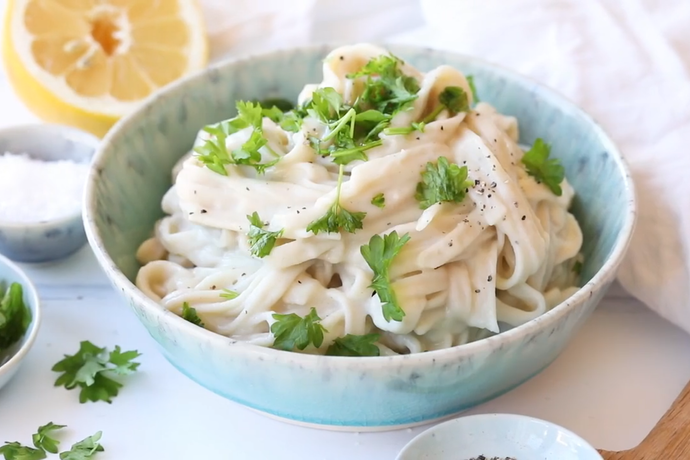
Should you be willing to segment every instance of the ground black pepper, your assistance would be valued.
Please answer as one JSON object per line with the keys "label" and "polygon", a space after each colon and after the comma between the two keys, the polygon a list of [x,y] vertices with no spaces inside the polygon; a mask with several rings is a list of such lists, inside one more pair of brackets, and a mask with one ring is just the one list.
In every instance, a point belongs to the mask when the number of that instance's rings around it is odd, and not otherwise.
{"label": "ground black pepper", "polygon": [[517,460],[516,458],[512,457],[487,457],[483,455],[479,455],[478,457],[475,457],[468,460]]}

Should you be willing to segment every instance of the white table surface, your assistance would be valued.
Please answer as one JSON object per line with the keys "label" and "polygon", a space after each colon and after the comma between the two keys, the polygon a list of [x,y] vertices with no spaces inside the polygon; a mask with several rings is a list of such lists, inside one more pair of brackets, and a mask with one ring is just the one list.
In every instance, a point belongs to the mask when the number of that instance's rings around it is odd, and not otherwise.
{"label": "white table surface", "polygon": [[[158,352],[156,345],[107,281],[87,246],[59,264],[24,266],[40,291],[45,318],[37,341],[15,379],[0,392],[0,441],[19,441],[29,445],[35,428],[50,421],[70,426],[61,436],[65,446],[102,429],[105,452],[98,455],[99,460],[188,459],[372,460],[393,459],[404,444],[425,428],[368,434],[326,432],[297,427],[269,419],[211,393],[176,371]],[[506,395],[475,408],[468,413],[509,412],[535,416],[556,422],[578,433],[597,447],[616,451],[637,445],[663,414],[690,377],[690,337],[651,312],[615,286],[561,357],[541,374]],[[140,372],[126,379],[126,384],[112,405],[101,403],[78,404],[78,392],[52,387],[57,375],[49,369],[65,354],[75,353],[81,340],[90,340],[99,346],[120,346],[142,352]],[[17,101],[0,71],[0,126],[35,120]]]}

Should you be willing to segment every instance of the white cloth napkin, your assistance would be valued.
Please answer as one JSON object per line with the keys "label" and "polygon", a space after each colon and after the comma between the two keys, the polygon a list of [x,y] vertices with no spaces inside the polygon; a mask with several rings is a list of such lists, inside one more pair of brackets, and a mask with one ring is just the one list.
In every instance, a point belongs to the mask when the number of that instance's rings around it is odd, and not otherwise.
{"label": "white cloth napkin", "polygon": [[[395,41],[447,49],[478,56],[526,74],[558,90],[586,109],[607,129],[629,162],[635,178],[639,203],[639,220],[634,240],[619,275],[620,282],[635,296],[664,317],[690,332],[690,177],[690,90],[690,0],[389,0],[261,0],[202,0],[214,60],[222,58],[317,42]],[[0,126],[34,119],[13,96],[0,71]]]}

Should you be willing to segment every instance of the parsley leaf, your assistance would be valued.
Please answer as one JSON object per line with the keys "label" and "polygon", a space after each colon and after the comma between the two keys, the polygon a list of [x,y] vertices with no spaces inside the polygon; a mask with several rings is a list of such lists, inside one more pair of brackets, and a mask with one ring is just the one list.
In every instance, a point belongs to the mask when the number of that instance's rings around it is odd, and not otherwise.
{"label": "parsley leaf", "polygon": [[358,100],[356,105],[359,111],[374,109],[388,115],[393,115],[399,112],[410,108],[411,103],[417,98],[417,93],[420,89],[419,84],[415,78],[404,74],[398,66],[403,62],[392,54],[379,56],[370,60],[358,72],[346,75],[350,79],[355,79],[361,77],[367,77],[364,89]]}
{"label": "parsley leaf", "polygon": [[324,87],[316,90],[312,93],[311,100],[308,106],[307,112],[316,118],[318,118],[327,123],[340,119],[340,112],[344,105],[343,97],[333,88],[329,87]]}
{"label": "parsley leaf", "polygon": [[464,199],[467,189],[474,184],[471,181],[467,180],[468,170],[466,166],[459,167],[457,164],[449,164],[447,158],[440,156],[436,163],[427,162],[425,170],[421,172],[422,181],[417,184],[415,198],[420,204],[420,209],[425,209],[436,203],[447,202],[460,203]]}
{"label": "parsley leaf", "polygon": [[111,403],[113,397],[117,396],[122,384],[108,377],[109,373],[124,375],[129,374],[137,370],[139,364],[132,361],[141,355],[136,351],[121,352],[120,346],[116,346],[114,351],[109,353],[106,348],[100,348],[88,341],[82,341],[78,352],[74,355],[65,355],[65,358],[54,365],[52,370],[61,374],[55,382],[55,386],[63,386],[69,390],[79,387],[80,391],[79,399],[81,404],[89,401],[96,402],[100,400]]}
{"label": "parsley leaf", "polygon": [[532,146],[524,155],[521,161],[526,167],[528,174],[534,177],[538,182],[543,183],[557,196],[562,196],[562,189],[560,185],[563,181],[565,177],[565,171],[559,160],[554,158],[549,158],[550,152],[550,145],[544,142],[541,138],[537,138]]}
{"label": "parsley leaf", "polygon": [[425,126],[425,122],[413,122],[410,126],[406,127],[387,128],[383,130],[383,133],[387,135],[406,135],[411,133],[415,131],[424,132]]}
{"label": "parsley leaf", "polygon": [[273,334],[275,338],[273,347],[288,351],[292,351],[296,348],[303,351],[311,342],[316,348],[321,347],[324,337],[324,332],[328,332],[320,323],[321,320],[317,313],[315,308],[312,307],[309,314],[302,318],[298,315],[294,313],[286,314],[273,314],[272,316],[276,321],[271,325],[270,330]]}
{"label": "parsley leaf", "polygon": [[264,224],[256,211],[252,215],[248,215],[247,218],[250,223],[250,229],[248,235],[250,246],[250,251],[252,255],[262,258],[270,254],[275,245],[277,239],[281,237],[283,233],[282,229],[278,231],[271,231],[263,230]]}
{"label": "parsley leaf", "polygon": [[47,424],[39,427],[36,433],[32,435],[32,440],[34,445],[37,449],[41,449],[54,454],[58,453],[59,441],[51,437],[50,434],[54,431],[56,431],[66,427],[65,425],[57,425],[51,422]]}
{"label": "parsley leaf", "polygon": [[379,338],[379,334],[356,335],[348,334],[346,336],[338,338],[331,344],[327,350],[326,355],[333,356],[348,356],[355,357],[376,356],[380,356],[380,349],[374,344]]}
{"label": "parsley leaf", "polygon": [[366,212],[351,212],[344,208],[340,203],[340,195],[343,175],[344,173],[344,166],[340,165],[338,182],[335,201],[324,216],[318,219],[313,221],[308,225],[306,230],[313,232],[316,236],[319,232],[332,233],[338,233],[341,229],[353,234],[359,229],[363,229],[363,221],[366,215]]}
{"label": "parsley leaf", "polygon": [[445,109],[449,112],[449,116],[453,116],[460,112],[465,112],[470,110],[469,105],[469,101],[466,93],[462,88],[455,86],[447,86],[439,95],[439,104],[436,109],[424,118],[423,123],[429,123],[436,119],[439,114]]}
{"label": "parsley leaf", "polygon": [[385,197],[383,193],[379,193],[372,198],[371,203],[371,204],[380,208],[384,208],[385,206]]}
{"label": "parsley leaf", "polygon": [[205,326],[203,322],[199,316],[195,308],[189,306],[188,302],[183,302],[182,308],[182,312],[181,317],[187,321],[199,327],[204,328]]}
{"label": "parsley leaf", "polygon": [[[265,113],[270,117],[278,116],[273,109],[266,110],[258,103],[238,101],[236,107],[238,114],[235,118],[206,126],[203,130],[212,136],[202,144],[194,148],[197,158],[212,171],[222,175],[228,175],[225,165],[238,164],[254,167],[258,173],[264,173],[265,169],[276,164],[280,157],[267,145],[268,141],[263,135],[262,122]],[[248,140],[232,152],[228,152],[226,143],[227,137],[241,130],[252,127],[252,132]],[[268,163],[261,163],[262,156],[259,150],[265,146],[276,159]]]}
{"label": "parsley leaf", "polygon": [[466,80],[470,88],[472,95],[473,102],[476,104],[476,103],[480,102],[475,85],[474,81],[474,77],[471,75],[466,75]]}
{"label": "parsley leaf", "polygon": [[42,449],[36,449],[28,446],[24,446],[17,442],[8,442],[0,447],[0,455],[3,455],[5,460],[41,460],[46,458],[46,452]]}
{"label": "parsley leaf", "polygon": [[369,287],[375,291],[382,303],[382,309],[384,318],[389,322],[392,320],[401,321],[406,314],[399,304],[396,294],[392,286],[389,276],[389,270],[393,260],[410,238],[408,234],[399,237],[396,230],[382,237],[379,235],[373,235],[368,244],[361,247],[360,251],[364,259],[374,274],[372,283]]}
{"label": "parsley leaf", "polygon": [[103,447],[99,442],[102,436],[102,432],[100,431],[74,444],[69,451],[62,452],[59,456],[61,460],[87,460],[93,457],[96,453],[104,451]]}
{"label": "parsley leaf", "polygon": [[8,348],[18,342],[23,337],[31,322],[32,315],[28,306],[24,303],[23,296],[23,289],[21,284],[14,282],[6,290],[0,285],[0,352]]}
{"label": "parsley leaf", "polygon": [[226,289],[223,289],[221,295],[220,293],[220,297],[225,299],[230,300],[237,298],[240,294],[238,292]]}

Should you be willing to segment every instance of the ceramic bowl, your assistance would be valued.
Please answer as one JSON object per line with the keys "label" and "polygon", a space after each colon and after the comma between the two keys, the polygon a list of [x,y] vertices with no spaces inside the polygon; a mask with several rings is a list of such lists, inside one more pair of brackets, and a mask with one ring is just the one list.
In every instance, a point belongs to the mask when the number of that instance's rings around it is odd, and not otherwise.
{"label": "ceramic bowl", "polygon": [[[87,242],[82,221],[81,210],[76,210],[73,214],[60,219],[31,223],[0,222],[0,252],[11,259],[20,262],[45,262],[63,258],[73,253]],[[9,152],[17,154],[25,153],[31,157],[45,161],[70,160],[87,163],[91,161],[94,152],[99,143],[99,139],[88,133],[70,127],[58,125],[36,124],[17,126],[0,129],[0,155]]]}
{"label": "ceramic bowl", "polygon": [[443,418],[498,396],[531,378],[555,359],[592,312],[613,279],[629,242],[634,225],[635,205],[631,177],[614,144],[589,116],[559,95],[526,78],[477,59],[442,51],[391,45],[389,50],[423,70],[446,63],[474,76],[481,99],[518,118],[523,143],[530,144],[538,137],[549,139],[578,195],[571,208],[583,228],[585,262],[579,291],[556,308],[526,324],[487,339],[449,349],[404,356],[365,358],[328,357],[285,352],[238,342],[197,327],[158,306],[132,284],[139,267],[135,255],[138,245],[149,236],[155,221],[162,217],[161,198],[170,186],[171,170],[178,159],[190,149],[201,126],[233,116],[234,101],[280,96],[295,99],[305,83],[321,81],[321,64],[331,47],[317,46],[277,52],[224,63],[173,85],[150,99],[134,114],[120,121],[104,140],[96,154],[86,189],[84,215],[88,239],[105,272],[173,365],[205,387],[232,400],[271,415],[307,425],[337,429],[366,430],[397,428]]}
{"label": "ceramic bowl", "polygon": [[526,416],[509,414],[482,414],[455,419],[442,423],[419,434],[403,448],[396,460],[464,460],[475,459],[483,455],[489,460],[495,458],[512,458],[518,460],[602,460],[601,455],[583,439],[570,431],[553,423]]}
{"label": "ceramic bowl", "polygon": [[19,267],[3,256],[0,256],[0,282],[7,286],[14,282],[20,283],[23,288],[24,302],[31,309],[32,320],[22,340],[21,340],[6,350],[0,352],[0,389],[7,384],[19,369],[23,360],[29,351],[35,340],[41,323],[41,314],[39,298],[36,290],[33,284],[27,276]]}

